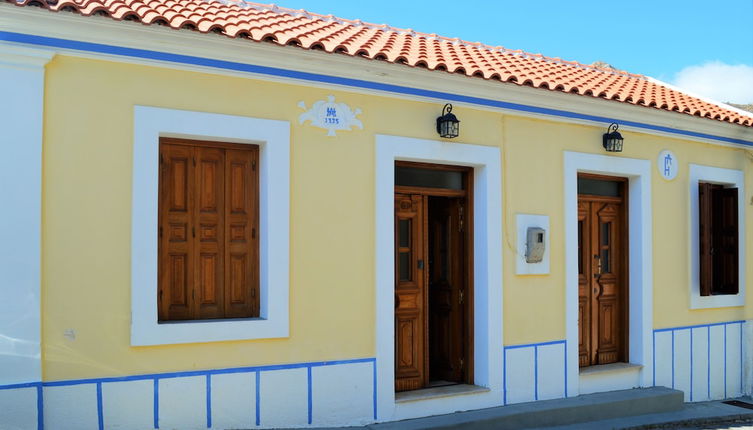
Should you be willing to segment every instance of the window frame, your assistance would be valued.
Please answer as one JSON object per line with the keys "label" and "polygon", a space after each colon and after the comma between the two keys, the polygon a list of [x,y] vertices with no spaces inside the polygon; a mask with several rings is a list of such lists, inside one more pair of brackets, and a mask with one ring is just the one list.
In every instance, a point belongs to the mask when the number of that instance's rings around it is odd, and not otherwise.
{"label": "window frame", "polygon": [[[140,106],[134,106],[134,113],[131,228],[131,346],[138,346],[289,337],[289,244],[290,190],[290,122],[237,116]],[[259,145],[259,222],[260,318],[248,318],[179,321],[158,323],[157,297],[158,293],[158,211],[159,141],[160,137]]]}
{"label": "window frame", "polygon": [[[693,164],[689,164],[689,212],[690,216],[689,229],[690,244],[689,248],[690,268],[690,309],[702,309],[745,306],[745,236],[744,171]],[[699,224],[700,220],[699,207],[699,183],[708,183],[738,188],[738,283],[739,287],[737,294],[701,296],[700,285],[700,239]]]}

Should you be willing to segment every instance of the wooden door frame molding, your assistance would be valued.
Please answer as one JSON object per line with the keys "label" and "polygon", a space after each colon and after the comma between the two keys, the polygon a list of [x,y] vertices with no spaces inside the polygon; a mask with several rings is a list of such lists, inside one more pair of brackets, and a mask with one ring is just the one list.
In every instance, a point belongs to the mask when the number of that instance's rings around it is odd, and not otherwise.
{"label": "wooden door frame molding", "polygon": [[[473,297],[474,286],[473,279],[473,246],[467,246],[473,242],[473,217],[474,213],[473,196],[474,171],[472,167],[465,166],[402,161],[397,160],[394,167],[409,167],[413,168],[461,172],[463,176],[463,190],[455,190],[444,188],[403,186],[394,185],[394,194],[419,195],[426,198],[431,197],[462,198],[467,209],[465,230],[462,234],[465,242],[465,249],[463,266],[464,290],[468,298],[464,303],[464,312],[465,326],[463,330],[463,360],[466,364],[464,381],[459,383],[470,383],[474,380],[473,369],[474,334],[473,327],[474,308]],[[430,318],[428,304],[430,300],[429,291],[430,278],[427,271],[423,280],[424,320],[424,353],[428,356],[431,350],[429,345],[430,331],[428,322]],[[424,365],[425,378],[429,377],[430,359],[426,359]],[[428,236],[423,253],[424,259],[429,262]],[[423,225],[422,230],[424,235],[429,235],[428,223]],[[422,214],[423,221],[428,221],[428,211]],[[428,205],[424,208],[428,210]]]}
{"label": "wooden door frame molding", "polygon": [[[502,227],[500,221],[502,217],[501,161],[499,147],[383,135],[377,135],[375,169],[376,181],[375,208],[376,358],[377,421],[402,419],[435,414],[451,413],[459,409],[476,409],[498,405],[503,395],[502,340]],[[394,195],[395,189],[394,180],[395,162],[399,160],[472,167],[474,180],[473,219],[473,275],[475,293],[473,298],[474,354],[473,361],[474,384],[488,389],[453,397],[449,403],[445,397],[396,404],[394,386],[395,367],[394,352]]]}
{"label": "wooden door frame molding", "polygon": [[[651,386],[653,371],[652,339],[653,327],[652,211],[651,192],[651,161],[621,157],[572,152],[566,151],[564,155],[564,189],[566,312],[567,369],[568,379],[567,396],[574,396],[595,390],[605,391],[634,387],[622,385],[636,384],[642,387]],[[627,209],[628,239],[628,276],[629,362],[643,367],[635,367],[635,381],[610,374],[600,377],[597,384],[585,385],[586,381],[581,379],[578,363],[578,230],[578,198],[577,181],[579,173],[624,177],[628,178],[627,193],[629,204]]]}
{"label": "wooden door frame molding", "polygon": [[[629,235],[629,224],[628,220],[629,196],[628,190],[629,184],[628,178],[621,176],[598,175],[586,173],[578,173],[578,179],[588,179],[619,183],[619,197],[578,193],[578,207],[581,202],[594,203],[615,203],[620,205],[619,215],[620,219],[619,229],[620,241],[615,251],[618,256],[619,270],[617,274],[617,281],[621,287],[619,291],[620,321],[621,326],[626,332],[620,343],[620,359],[629,357],[629,273],[629,258],[627,250],[630,246]],[[587,276],[588,281],[592,281],[591,274],[594,273],[590,270]],[[593,248],[589,247],[589,256],[594,253]],[[625,359],[617,362],[625,362],[630,360]],[[591,233],[588,237],[592,239]],[[594,324],[593,319],[590,324]]]}

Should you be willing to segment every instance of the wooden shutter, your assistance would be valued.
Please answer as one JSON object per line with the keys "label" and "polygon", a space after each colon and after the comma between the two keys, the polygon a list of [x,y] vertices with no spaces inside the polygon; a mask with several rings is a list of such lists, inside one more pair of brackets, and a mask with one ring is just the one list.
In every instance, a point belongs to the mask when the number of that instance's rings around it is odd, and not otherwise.
{"label": "wooden shutter", "polygon": [[738,273],[739,262],[738,253],[738,188],[719,188],[714,191],[713,203],[715,211],[719,212],[718,219],[714,227],[715,242],[714,246],[715,252],[714,259],[715,277],[714,294],[737,294],[739,290]]}
{"label": "wooden shutter", "polygon": [[258,262],[259,258],[258,216],[259,194],[253,191],[258,189],[258,173],[256,168],[258,155],[258,150],[227,150],[226,155],[225,182],[225,198],[227,203],[225,210],[227,245],[225,249],[225,283],[226,287],[225,304],[226,318],[259,316],[259,296],[258,292],[259,278]]}
{"label": "wooden shutter", "polygon": [[160,145],[159,197],[159,263],[158,298],[159,320],[173,320],[188,319],[193,316],[193,301],[192,296],[194,281],[192,257],[194,253],[194,242],[191,238],[193,196],[192,192],[193,174],[192,164],[193,152],[191,147],[175,145]]}
{"label": "wooden shutter", "polygon": [[713,282],[714,275],[713,270],[713,264],[712,249],[713,245],[712,200],[712,190],[714,186],[708,183],[699,183],[699,250],[700,282],[700,296],[708,296],[712,294]]}
{"label": "wooden shutter", "polygon": [[194,256],[196,287],[195,297],[196,303],[196,319],[219,318],[224,317],[223,276],[225,239],[224,234],[225,197],[224,190],[225,166],[224,149],[196,146],[194,150],[196,163],[195,190],[194,224],[192,234],[196,243],[197,251]]}
{"label": "wooden shutter", "polygon": [[198,319],[259,317],[259,247],[258,243],[259,203],[257,162],[258,147],[251,145],[238,145],[164,139],[160,144],[159,235],[159,290],[158,305],[160,321]]}

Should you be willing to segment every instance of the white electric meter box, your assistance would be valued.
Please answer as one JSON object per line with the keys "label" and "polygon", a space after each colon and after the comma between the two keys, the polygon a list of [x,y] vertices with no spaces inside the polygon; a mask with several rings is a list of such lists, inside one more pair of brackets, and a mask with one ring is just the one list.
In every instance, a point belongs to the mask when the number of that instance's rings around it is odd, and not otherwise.
{"label": "white electric meter box", "polygon": [[525,258],[527,263],[540,263],[543,259],[545,249],[546,245],[545,240],[545,229],[538,227],[528,227],[527,231],[526,250]]}
{"label": "white electric meter box", "polygon": [[544,215],[522,214],[516,214],[516,224],[517,238],[516,275],[544,275],[550,273],[550,263],[549,258],[550,252],[548,244],[550,232],[549,225],[549,216]]}

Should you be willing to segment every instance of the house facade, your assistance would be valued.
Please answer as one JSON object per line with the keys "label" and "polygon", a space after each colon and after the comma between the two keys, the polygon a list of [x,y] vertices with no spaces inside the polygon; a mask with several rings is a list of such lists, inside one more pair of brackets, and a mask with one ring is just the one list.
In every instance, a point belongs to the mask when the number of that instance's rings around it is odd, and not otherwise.
{"label": "house facade", "polygon": [[[682,390],[689,403],[751,394],[751,299],[746,280],[751,278],[751,212],[753,116],[643,76],[436,36],[257,4],[193,0],[113,2],[0,2],[0,91],[2,95],[0,181],[5,198],[0,265],[0,428],[31,428],[254,428],[358,425],[637,387],[666,386]],[[447,105],[460,123],[457,138],[440,137],[438,120]],[[605,134],[618,126],[623,150],[608,153]]]}

